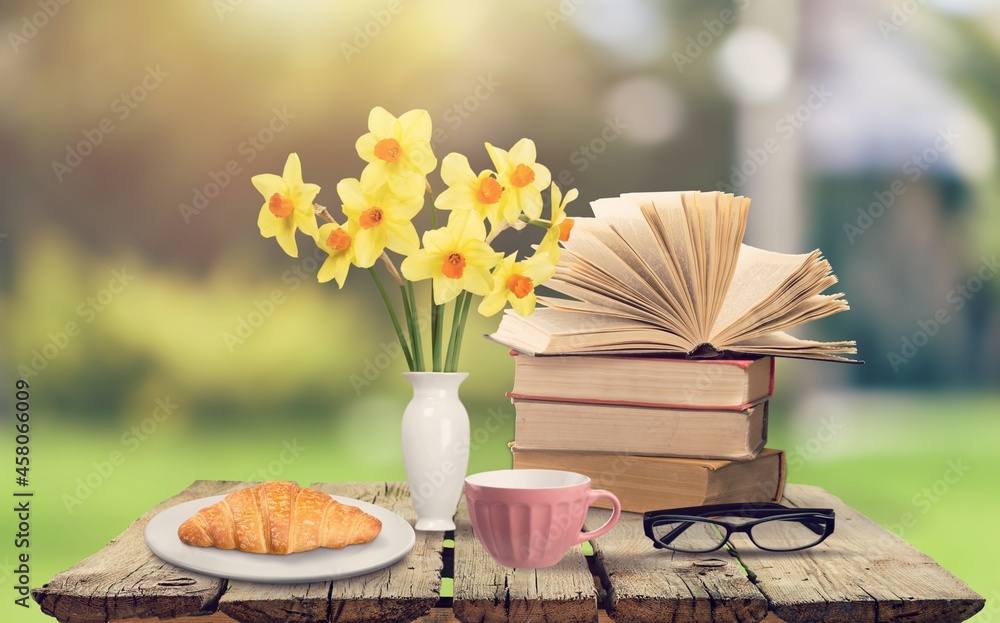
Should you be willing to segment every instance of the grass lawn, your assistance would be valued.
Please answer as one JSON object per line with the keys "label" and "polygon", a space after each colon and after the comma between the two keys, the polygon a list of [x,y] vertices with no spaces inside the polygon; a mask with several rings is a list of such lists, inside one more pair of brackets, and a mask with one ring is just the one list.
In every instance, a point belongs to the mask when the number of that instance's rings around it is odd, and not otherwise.
{"label": "grass lawn", "polygon": [[[1000,557],[1000,544],[988,533],[1000,508],[995,477],[1000,473],[1000,397],[881,395],[850,395],[803,405],[803,416],[792,425],[787,411],[772,412],[771,445],[788,451],[789,481],[820,485],[883,525],[892,527],[987,598],[987,610],[971,620],[981,623],[992,620],[1000,606],[1000,581],[993,561]],[[252,433],[198,432],[165,426],[142,439],[124,436],[128,429],[102,431],[67,425],[63,421],[36,415],[32,451],[32,504],[31,583],[34,587],[98,550],[150,507],[199,479],[284,478],[298,481],[403,479],[398,436],[398,404],[387,401],[351,407],[325,430],[275,430]],[[513,437],[513,416],[499,415],[500,430],[486,426],[486,409],[470,404],[473,436],[472,472],[510,466],[506,443]],[[13,560],[7,553],[1,571],[7,596],[0,604],[0,620],[18,623],[52,621],[33,606],[27,611],[13,604]],[[0,528],[5,536],[14,533],[12,513],[3,513]],[[375,448],[357,443],[365,437],[385,440]],[[3,452],[9,457],[11,440],[5,436]]]}

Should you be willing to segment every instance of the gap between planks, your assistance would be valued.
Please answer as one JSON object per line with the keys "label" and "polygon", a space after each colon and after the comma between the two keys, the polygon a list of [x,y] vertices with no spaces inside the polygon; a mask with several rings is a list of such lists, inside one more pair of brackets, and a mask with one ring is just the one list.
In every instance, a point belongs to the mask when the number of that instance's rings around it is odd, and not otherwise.
{"label": "gap between planks", "polygon": [[551,567],[542,569],[513,569],[501,566],[492,560],[474,535],[464,498],[459,504],[456,518],[454,598],[452,604],[456,618],[466,623],[512,623],[520,621],[558,621],[562,623],[592,623],[599,620],[600,615],[594,578],[579,545],[572,547],[562,561]]}

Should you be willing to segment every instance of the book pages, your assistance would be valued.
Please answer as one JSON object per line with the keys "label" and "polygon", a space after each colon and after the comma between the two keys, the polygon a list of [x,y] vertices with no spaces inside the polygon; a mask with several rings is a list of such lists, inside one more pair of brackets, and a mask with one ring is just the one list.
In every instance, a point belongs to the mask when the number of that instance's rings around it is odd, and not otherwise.
{"label": "book pages", "polygon": [[856,346],[855,341],[821,342],[797,338],[787,333],[778,331],[762,336],[734,343],[731,348],[743,352],[750,352],[774,356],[783,356],[800,357],[836,361],[855,362],[852,360],[838,355],[843,354],[856,354]]}
{"label": "book pages", "polygon": [[663,319],[659,315],[635,308],[632,304],[619,301],[609,297],[604,297],[595,294],[583,288],[566,283],[558,283],[551,288],[558,292],[575,298],[584,297],[589,300],[580,300],[556,298],[543,296],[539,297],[539,301],[551,308],[569,311],[575,311],[619,317],[648,323],[666,330],[671,328],[661,326]]}
{"label": "book pages", "polygon": [[684,353],[690,348],[683,339],[671,333],[639,321],[602,314],[593,314],[549,308],[539,308],[529,316],[523,317],[507,309],[497,331],[491,336],[494,340],[526,353],[535,354],[564,354],[598,352],[663,352]]}
{"label": "book pages", "polygon": [[[644,275],[637,274],[623,257],[628,255],[627,246],[620,240],[609,240],[619,253],[614,252],[589,231],[585,231],[572,238],[563,254],[564,261],[557,267],[556,276],[545,285],[551,289],[599,305],[616,309],[620,315],[628,316],[662,325],[669,330],[679,330],[676,315],[669,314],[670,307],[650,285]],[[616,238],[614,232],[604,231],[605,238]]]}
{"label": "book pages", "polygon": [[657,291],[665,309],[687,327],[695,326],[695,319],[691,312],[691,302],[682,278],[679,274],[676,267],[668,262],[663,253],[650,253],[649,249],[659,248],[660,243],[650,228],[638,219],[615,219],[609,221],[612,230],[616,233],[624,247],[619,247],[623,252],[627,248],[627,254],[631,259],[630,266]]}
{"label": "book pages", "polygon": [[798,339],[783,330],[850,308],[842,293],[822,294],[838,281],[819,250],[803,254],[774,253],[742,244],[750,199],[720,192],[666,192],[662,193],[631,193],[592,202],[594,218],[578,218],[556,269],[556,276],[545,285],[566,298],[540,296],[538,300],[551,309],[539,309],[529,319],[506,314],[494,338],[521,350],[546,354],[680,352],[693,356],[713,356],[723,351],[849,361],[840,355],[857,352],[853,341],[824,343]]}
{"label": "book pages", "polygon": [[[827,296],[817,295],[838,282],[829,264],[817,249],[808,255],[787,256],[785,269],[794,264],[792,258],[804,258],[802,264],[789,274],[778,286],[747,309],[731,324],[713,335],[712,344],[721,349],[726,349],[733,340],[743,340],[792,327],[807,321],[824,317],[850,308],[841,293]],[[766,256],[772,267],[780,263],[782,255],[755,249],[753,254],[758,262]]]}
{"label": "book pages", "polygon": [[744,244],[741,249],[731,282],[712,331],[712,337],[727,335],[726,330],[778,289],[792,275],[802,267],[809,255],[792,255],[761,250]]}
{"label": "book pages", "polygon": [[[641,204],[624,196],[620,198],[603,198],[591,202],[591,208],[595,218],[586,220],[605,220],[619,218],[637,219],[642,221]],[[574,228],[578,225],[579,218],[575,223]]]}

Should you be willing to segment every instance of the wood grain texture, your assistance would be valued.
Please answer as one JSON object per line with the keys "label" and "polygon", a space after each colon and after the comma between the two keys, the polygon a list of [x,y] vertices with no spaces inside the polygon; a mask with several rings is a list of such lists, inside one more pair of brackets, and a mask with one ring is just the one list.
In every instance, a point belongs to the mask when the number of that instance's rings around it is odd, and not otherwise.
{"label": "wood grain texture", "polygon": [[824,542],[813,548],[793,553],[771,553],[757,549],[742,535],[731,539],[737,554],[758,587],[768,598],[775,614],[788,623],[824,621],[832,623],[866,623],[904,621],[908,623],[954,623],[969,618],[983,607],[985,601],[963,582],[894,534],[879,526],[822,489],[801,485],[787,485],[784,504],[792,506],[833,508],[837,514],[835,532]]}
{"label": "wood grain texture", "polygon": [[[412,623],[460,623],[453,613],[452,609],[435,607],[427,614],[413,621]],[[214,614],[197,617],[184,617],[166,620],[162,623],[236,623],[235,620],[222,613],[212,613]],[[148,619],[129,619],[112,622],[115,623],[154,623]],[[602,610],[598,617],[598,623],[612,623],[612,619]],[[769,619],[766,623],[772,623]]]}
{"label": "wood grain texture", "polygon": [[[607,590],[606,606],[616,623],[649,623],[665,621],[676,623],[757,623],[767,616],[767,600],[747,578],[733,557],[724,551],[702,554],[684,554],[655,549],[643,532],[642,515],[634,513],[622,513],[619,523],[609,532],[593,541],[597,572]],[[610,511],[591,508],[586,525],[589,531],[601,526],[610,516]]]}
{"label": "wood grain texture", "polygon": [[454,590],[453,608],[456,618],[465,623],[502,623],[518,621],[572,623],[592,623],[599,620],[594,580],[580,546],[573,547],[559,564],[543,569],[513,569],[501,566],[494,562],[475,537],[463,496],[456,516]]}
{"label": "wood grain texture", "polygon": [[[441,554],[443,532],[417,532],[415,546],[408,556],[391,567],[357,577],[327,582],[288,585],[233,582],[219,603],[219,610],[242,623],[262,623],[266,621],[286,621],[290,623],[319,623],[329,621],[336,623],[364,621],[409,622],[428,613],[438,600],[440,589]],[[412,523],[416,520],[407,485],[403,483],[317,483],[310,486],[331,494],[345,496],[379,505],[400,515]]]}
{"label": "wood grain texture", "polygon": [[49,583],[31,592],[44,613],[66,623],[103,623],[108,620],[157,617],[166,619],[214,611],[227,581],[185,570],[164,562],[150,552],[142,536],[147,522],[160,511],[180,503],[212,495],[224,494],[245,487],[247,483],[228,481],[197,481],[181,493],[156,506],[134,522],[121,534],[100,551],[54,577]]}
{"label": "wood grain texture", "polygon": [[[624,514],[617,528],[596,540],[594,566],[608,592],[607,612],[598,609],[592,575],[580,548],[574,548],[557,566],[543,570],[507,569],[493,562],[474,536],[463,499],[460,504],[455,541],[455,596],[452,610],[434,607],[440,590],[442,533],[418,533],[414,551],[392,568],[337,582],[291,585],[236,583],[226,592],[226,581],[189,572],[160,561],[147,549],[141,532],[151,517],[165,508],[193,499],[227,493],[251,483],[220,481],[200,481],[146,513],[100,551],[31,592],[43,612],[66,623],[135,622],[153,619],[191,623],[244,623],[264,621],[415,621],[419,623],[542,621],[614,621],[687,621],[791,623],[828,621],[834,623],[923,622],[950,623],[965,620],[983,607],[984,599],[928,557],[819,488],[788,484],[785,501],[787,505],[833,507],[837,514],[837,531],[823,544],[803,552],[776,554],[761,551],[736,535],[733,550],[751,574],[748,579],[727,551],[701,555],[676,554],[654,549],[642,532],[640,515]],[[317,486],[328,492],[377,503],[414,522],[415,518],[405,483],[341,483]],[[586,528],[590,529],[604,522],[609,511],[591,509]]]}
{"label": "wood grain texture", "polygon": [[155,623],[159,622],[172,623],[239,623],[230,617],[220,612],[215,612],[210,614],[195,616],[189,616],[167,619],[124,619],[112,621],[111,623]]}

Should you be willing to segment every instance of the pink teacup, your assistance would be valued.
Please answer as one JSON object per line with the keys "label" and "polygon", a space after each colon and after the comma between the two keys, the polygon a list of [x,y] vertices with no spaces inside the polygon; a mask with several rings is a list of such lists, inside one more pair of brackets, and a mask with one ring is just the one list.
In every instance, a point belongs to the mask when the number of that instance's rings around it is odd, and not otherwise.
{"label": "pink teacup", "polygon": [[[465,486],[466,502],[476,537],[495,561],[504,566],[520,568],[541,568],[557,564],[571,547],[604,534],[616,524],[620,514],[620,502],[610,491],[592,490],[590,477],[574,472],[538,469],[485,471],[467,477]],[[613,506],[613,515],[603,526],[591,532],[581,532],[589,506],[601,497],[610,499]]]}

